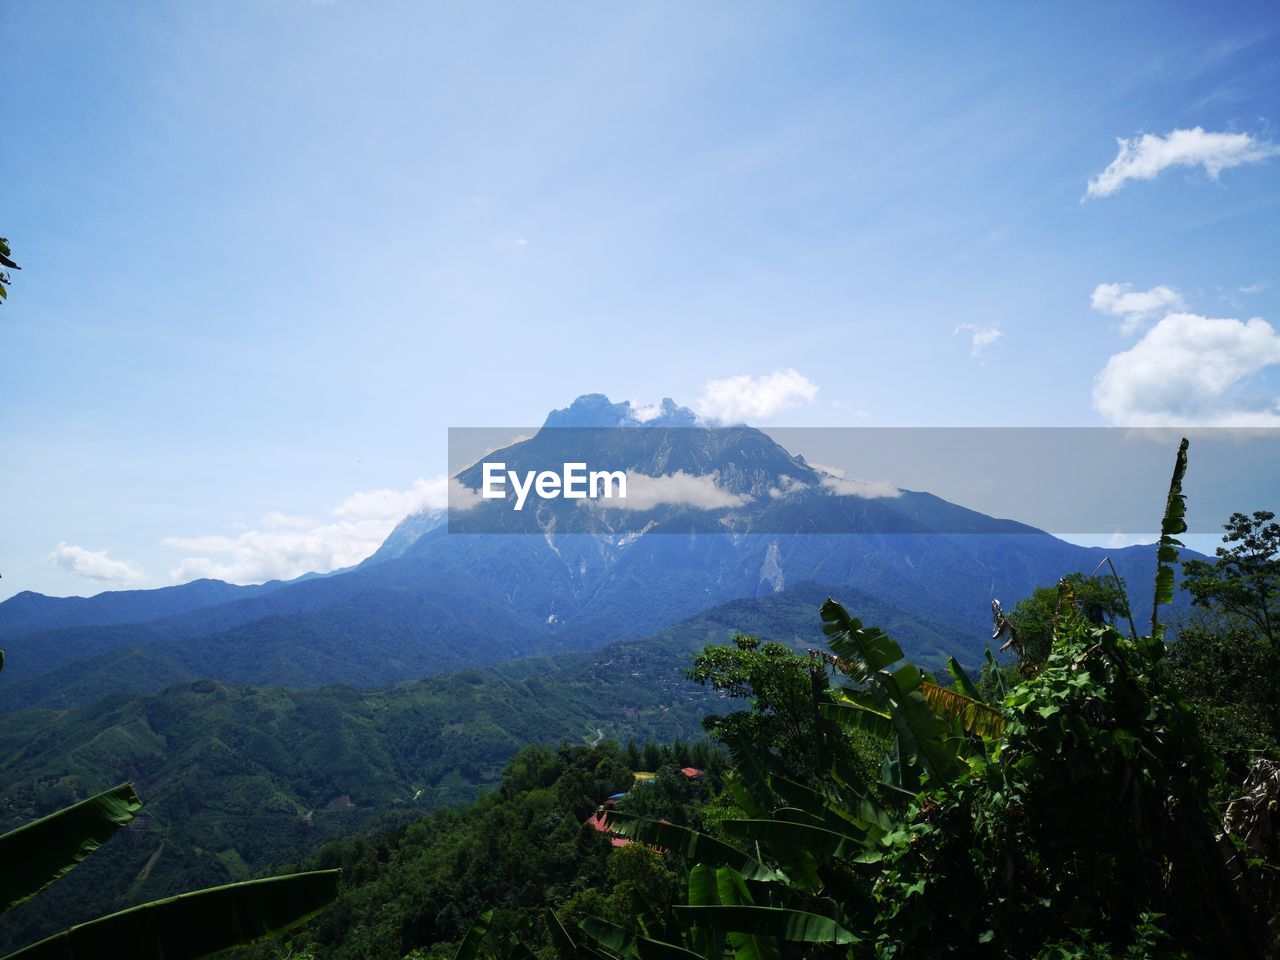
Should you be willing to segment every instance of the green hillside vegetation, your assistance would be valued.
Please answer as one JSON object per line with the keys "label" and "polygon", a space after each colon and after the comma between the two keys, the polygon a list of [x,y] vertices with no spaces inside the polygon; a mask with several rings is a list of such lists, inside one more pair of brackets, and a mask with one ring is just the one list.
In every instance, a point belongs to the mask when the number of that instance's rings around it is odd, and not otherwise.
{"label": "green hillside vegetation", "polygon": [[[549,907],[559,909],[571,918],[603,911],[621,920],[634,914],[632,893],[673,892],[677,877],[660,856],[641,844],[619,849],[612,848],[609,836],[585,824],[605,797],[632,788],[636,763],[652,763],[658,775],[619,806],[661,813],[680,825],[703,826],[701,812],[722,790],[717,771],[724,759],[703,745],[625,750],[611,740],[595,746],[526,747],[510,761],[496,790],[461,810],[442,810],[411,824],[375,836],[328,844],[313,862],[342,869],[345,889],[333,906],[293,943],[252,952],[257,957],[303,952],[332,958],[398,958],[418,952],[447,957],[481,910],[493,909],[493,934],[525,934]],[[678,772],[691,762],[711,767],[709,777],[693,782]]]}
{"label": "green hillside vegetation", "polygon": [[671,689],[682,678],[631,677],[644,660],[619,649],[605,662],[562,677],[508,677],[467,672],[387,691],[359,692],[339,687],[300,692],[196,681],[147,697],[117,697],[71,711],[25,713],[0,731],[6,821],[16,823],[78,799],[98,784],[127,777],[149,798],[145,812],[91,860],[42,897],[15,910],[0,929],[0,948],[99,913],[192,886],[209,886],[255,876],[272,865],[297,858],[327,839],[351,834],[378,817],[401,818],[469,800],[498,781],[505,760],[528,741],[593,740],[605,730],[672,737],[697,735],[707,699],[687,683],[689,703]]}
{"label": "green hillside vegetation", "polygon": [[[208,680],[187,681],[152,696],[113,695],[74,709],[29,711],[12,716],[0,731],[0,825],[19,825],[126,778],[135,781],[148,802],[142,814],[96,856],[40,899],[16,909],[0,927],[0,949],[51,931],[64,924],[184,889],[248,879],[280,863],[298,860],[328,840],[473,799],[498,783],[503,763],[528,743],[693,739],[702,735],[701,717],[716,708],[716,695],[690,682],[683,672],[692,653],[741,629],[806,643],[813,610],[826,588],[805,584],[766,598],[731,602],[639,642],[612,645],[594,653],[529,659],[441,676],[394,688],[363,692],[337,686],[307,691],[241,686]],[[942,647],[949,634],[868,598],[867,602],[928,650]],[[124,655],[118,667],[126,672],[142,666]]]}

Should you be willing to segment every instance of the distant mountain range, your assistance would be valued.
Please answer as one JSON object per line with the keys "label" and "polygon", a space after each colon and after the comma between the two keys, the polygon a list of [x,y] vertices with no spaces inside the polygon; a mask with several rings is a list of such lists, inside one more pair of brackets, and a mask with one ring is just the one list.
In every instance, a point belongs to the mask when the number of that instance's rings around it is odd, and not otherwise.
{"label": "distant mountain range", "polygon": [[[917,649],[911,636],[902,637],[909,653],[927,663],[948,651],[969,664],[979,659],[988,627],[990,598],[1010,603],[1072,571],[1091,572],[1108,554],[1140,598],[1153,580],[1155,561],[1151,546],[1109,551],[1072,545],[1013,520],[996,519],[922,492],[865,490],[817,469],[752,427],[710,428],[669,400],[647,415],[591,394],[550,415],[535,436],[488,455],[514,469],[532,469],[573,456],[659,484],[674,478],[721,498],[710,502],[658,496],[646,510],[550,499],[518,513],[503,501],[486,501],[466,510],[408,516],[373,556],[352,570],[245,588],[208,580],[157,590],[104,593],[88,599],[19,594],[0,605],[0,645],[8,658],[0,680],[0,710],[81,704],[108,693],[148,691],[195,678],[302,688],[338,683],[361,687],[384,686],[475,665],[604,646],[608,642],[641,639],[677,621],[732,599],[769,596],[806,580],[850,588],[921,620],[945,626],[951,650]],[[481,486],[478,464],[456,475],[464,489]]]}

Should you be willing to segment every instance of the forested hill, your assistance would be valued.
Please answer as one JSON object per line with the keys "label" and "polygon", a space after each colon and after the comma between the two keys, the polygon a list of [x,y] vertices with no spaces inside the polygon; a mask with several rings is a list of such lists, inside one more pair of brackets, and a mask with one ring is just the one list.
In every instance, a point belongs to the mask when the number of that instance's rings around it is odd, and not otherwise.
{"label": "forested hill", "polygon": [[[2,826],[12,826],[128,778],[135,781],[146,805],[138,821],[45,895],[6,916],[0,948],[33,933],[130,903],[202,885],[242,879],[279,862],[300,858],[317,843],[352,832],[377,817],[411,816],[471,799],[496,782],[505,761],[525,743],[632,738],[665,742],[702,736],[701,716],[718,711],[721,700],[683,676],[692,654],[741,630],[809,647],[821,644],[813,613],[831,588],[804,584],[767,598],[733,601],[637,642],[613,644],[593,653],[529,659],[444,675],[389,689],[362,692],[339,686],[304,691],[242,686],[207,680],[181,683],[153,695],[114,695],[77,708],[15,713],[0,730],[0,778],[6,785]],[[920,621],[871,597],[847,590],[840,594],[866,617],[938,655],[969,638]]]}

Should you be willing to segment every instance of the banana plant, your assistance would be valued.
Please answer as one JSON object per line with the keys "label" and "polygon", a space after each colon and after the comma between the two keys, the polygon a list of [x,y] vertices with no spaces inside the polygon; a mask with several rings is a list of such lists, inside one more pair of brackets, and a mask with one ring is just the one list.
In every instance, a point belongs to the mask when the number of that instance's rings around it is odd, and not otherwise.
{"label": "banana plant", "polygon": [[1182,438],[1176,459],[1161,525],[1161,532],[1157,553],[1157,571],[1151,620],[1151,641],[1158,651],[1164,632],[1164,627],[1159,618],[1159,607],[1173,602],[1175,577],[1173,567],[1179,555],[1178,548],[1184,545],[1177,537],[1188,529],[1185,521],[1186,501],[1181,488],[1187,465],[1188,439]]}

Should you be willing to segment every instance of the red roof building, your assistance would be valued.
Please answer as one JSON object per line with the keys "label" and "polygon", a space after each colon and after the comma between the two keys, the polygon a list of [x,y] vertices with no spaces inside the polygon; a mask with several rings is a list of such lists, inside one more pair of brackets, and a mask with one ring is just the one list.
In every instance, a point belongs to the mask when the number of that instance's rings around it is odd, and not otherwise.
{"label": "red roof building", "polygon": [[613,836],[611,828],[607,822],[604,809],[599,809],[597,813],[584,822],[584,825],[589,825],[596,831],[609,835],[611,844],[614,848],[628,846],[632,841],[626,838]]}

